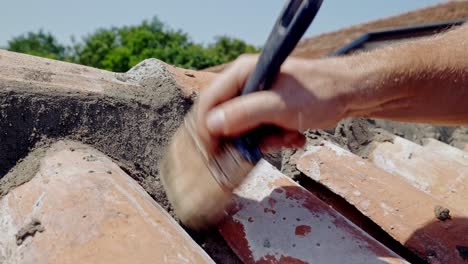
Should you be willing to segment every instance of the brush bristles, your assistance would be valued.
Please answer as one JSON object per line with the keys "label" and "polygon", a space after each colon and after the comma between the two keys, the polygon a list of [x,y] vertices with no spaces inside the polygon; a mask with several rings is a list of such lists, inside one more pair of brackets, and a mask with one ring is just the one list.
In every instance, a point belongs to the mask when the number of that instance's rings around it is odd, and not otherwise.
{"label": "brush bristles", "polygon": [[[160,171],[161,179],[166,191],[169,200],[173,206],[176,214],[182,223],[193,229],[200,229],[216,223],[223,217],[224,210],[231,200],[232,194],[231,190],[222,188],[213,176],[208,165],[207,157],[202,154],[200,147],[201,147],[194,137],[193,132],[188,130],[186,123],[180,127],[174,136],[160,167]],[[185,118],[193,118],[193,112]]]}

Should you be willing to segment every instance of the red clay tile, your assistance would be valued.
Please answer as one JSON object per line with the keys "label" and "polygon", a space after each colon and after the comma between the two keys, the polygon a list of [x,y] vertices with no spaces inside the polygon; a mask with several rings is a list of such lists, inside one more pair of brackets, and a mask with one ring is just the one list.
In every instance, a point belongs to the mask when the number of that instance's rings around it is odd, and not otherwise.
{"label": "red clay tile", "polygon": [[[17,88],[21,87],[26,90],[41,90],[45,85],[49,88],[59,88],[61,92],[94,93],[103,93],[116,90],[116,88],[123,89],[134,89],[140,85],[130,80],[125,75],[125,73],[116,73],[85,66],[12,52],[0,49],[1,65],[0,78],[4,84],[11,82],[15,84],[11,86]],[[149,67],[163,67],[171,73],[186,96],[202,89],[207,86],[216,75],[215,73],[199,72],[178,68],[167,64],[161,61],[150,59],[149,61],[158,61]],[[165,71],[153,71],[157,74]]]}
{"label": "red clay tile", "polygon": [[394,253],[372,238],[312,194],[281,173],[265,161],[261,161],[254,170],[246,181],[236,192],[235,199],[224,220],[219,226],[220,232],[237,255],[246,263],[407,263]]}
{"label": "red clay tile", "polygon": [[429,150],[426,151],[423,147],[400,137],[395,137],[393,143],[389,142],[374,142],[375,146],[369,156],[370,160],[378,167],[386,171],[395,175],[399,175],[404,178],[414,186],[438,199],[442,201],[451,209],[455,209],[462,213],[468,217],[468,207],[466,203],[468,200],[468,166],[463,165],[449,158]]}
{"label": "red clay tile", "polygon": [[167,64],[165,64],[167,68],[174,76],[180,86],[183,87],[186,92],[197,92],[202,90],[208,86],[217,75],[217,74],[211,72],[197,71],[184,69],[180,68]]}
{"label": "red clay tile", "polygon": [[[101,153],[84,145],[62,141],[52,146],[41,160],[38,171],[33,179],[11,191],[0,200],[0,262],[5,263],[176,263],[214,263],[209,257],[161,207],[132,179],[108,158]],[[34,220],[35,225],[41,230],[20,236],[19,242],[16,236],[21,228]]]}
{"label": "red clay tile", "polygon": [[423,148],[425,151],[429,151],[434,152],[445,157],[458,162],[459,163],[464,166],[468,166],[468,152],[459,149],[439,141],[431,138],[424,140],[424,144]]}
{"label": "red clay tile", "polygon": [[[352,25],[335,31],[322,34],[312,37],[303,39],[292,53],[292,56],[302,58],[320,58],[334,52],[358,38],[367,33],[374,31],[388,30],[394,28],[417,26],[428,24],[439,23],[445,21],[454,21],[464,19],[468,16],[468,1],[440,1],[443,3],[415,10],[394,16],[386,17],[360,24]],[[231,64],[226,62],[225,64],[209,67],[204,71],[217,72],[221,72]]]}
{"label": "red clay tile", "polygon": [[401,243],[415,252],[421,257],[433,261],[430,263],[464,263],[456,247],[468,244],[468,219],[458,212],[450,207],[452,219],[442,222],[435,218],[434,208],[438,205],[442,206],[447,205],[442,201],[438,200],[412,186],[404,179],[385,172],[357,156],[329,142],[324,142],[323,146],[308,146],[306,152],[296,157],[298,169],[311,178],[319,182],[337,194],[341,196],[380,226],[384,230]]}

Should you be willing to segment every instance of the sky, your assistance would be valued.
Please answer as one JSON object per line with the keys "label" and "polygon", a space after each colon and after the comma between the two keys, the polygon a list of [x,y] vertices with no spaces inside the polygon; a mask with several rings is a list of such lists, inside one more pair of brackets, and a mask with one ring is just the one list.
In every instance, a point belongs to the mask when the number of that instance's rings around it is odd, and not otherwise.
{"label": "sky", "polygon": [[[150,19],[155,16],[173,29],[180,29],[189,34],[194,41],[201,43],[208,43],[213,42],[215,36],[226,35],[242,39],[257,46],[262,46],[284,4],[284,0],[174,0],[36,0],[0,0],[0,46],[5,46],[11,38],[29,31],[35,31],[41,29],[52,33],[63,43],[69,43],[72,35],[79,39],[98,28],[116,26],[138,24],[145,19]],[[438,0],[361,0],[357,1],[343,0],[324,0],[322,8],[305,36],[311,36],[359,23],[397,14],[442,2]]]}

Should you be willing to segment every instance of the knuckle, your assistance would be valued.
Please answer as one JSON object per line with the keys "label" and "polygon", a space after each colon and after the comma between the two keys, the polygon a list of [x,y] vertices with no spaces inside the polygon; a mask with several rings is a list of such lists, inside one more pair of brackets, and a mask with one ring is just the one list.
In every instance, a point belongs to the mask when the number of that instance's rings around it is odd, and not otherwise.
{"label": "knuckle", "polygon": [[242,54],[236,59],[235,63],[237,66],[241,66],[245,67],[245,65],[249,65],[254,63],[256,61],[257,57],[257,55],[251,54]]}
{"label": "knuckle", "polygon": [[252,110],[247,103],[243,100],[237,100],[234,102],[228,103],[224,109],[226,116],[225,129],[228,133],[232,133],[237,131],[246,129],[250,128],[254,121],[252,117]]}

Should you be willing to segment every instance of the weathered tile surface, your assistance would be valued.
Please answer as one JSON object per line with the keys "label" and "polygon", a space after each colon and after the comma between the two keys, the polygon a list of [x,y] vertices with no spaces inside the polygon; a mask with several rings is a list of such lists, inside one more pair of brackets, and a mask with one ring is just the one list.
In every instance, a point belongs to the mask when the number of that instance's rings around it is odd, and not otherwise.
{"label": "weathered tile surface", "polygon": [[220,225],[219,229],[226,240],[245,263],[406,263],[395,254],[368,235],[309,192],[282,174],[265,161],[261,161],[246,181],[237,192],[232,206],[224,222]]}
{"label": "weathered tile surface", "polygon": [[400,137],[395,137],[393,142],[374,142],[375,146],[369,157],[376,166],[390,173],[403,177],[414,186],[440,200],[444,202],[449,208],[457,210],[468,217],[468,207],[466,201],[468,201],[468,166],[461,164],[450,158],[430,150],[426,150],[421,146]]}
{"label": "weathered tile surface", "polygon": [[[323,142],[322,146],[309,146],[306,152],[296,157],[298,169],[306,175],[326,186],[335,193],[343,197],[398,241],[418,254],[422,258],[430,260],[435,263],[463,263],[456,246],[468,244],[468,219],[462,214],[441,201],[409,184],[405,179],[395,176],[377,168],[371,163],[329,142]],[[436,219],[434,211],[435,206],[447,207],[451,209],[451,220],[441,221]]]}
{"label": "weathered tile surface", "polygon": [[[141,187],[106,156],[90,147],[76,143],[62,141],[53,145],[41,160],[37,173],[33,179],[11,191],[0,200],[0,263],[161,263],[214,263],[206,254],[185,232]],[[28,232],[20,230],[32,222]]]}
{"label": "weathered tile surface", "polygon": [[464,166],[468,166],[468,152],[459,149],[434,139],[430,138],[424,140],[424,143],[423,150],[433,152],[443,156],[446,158],[456,161],[462,165]]}

